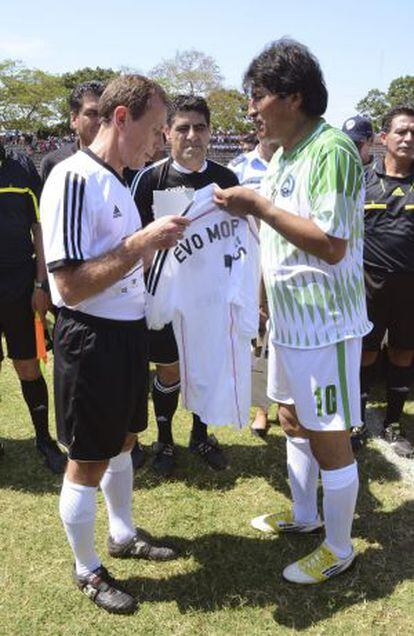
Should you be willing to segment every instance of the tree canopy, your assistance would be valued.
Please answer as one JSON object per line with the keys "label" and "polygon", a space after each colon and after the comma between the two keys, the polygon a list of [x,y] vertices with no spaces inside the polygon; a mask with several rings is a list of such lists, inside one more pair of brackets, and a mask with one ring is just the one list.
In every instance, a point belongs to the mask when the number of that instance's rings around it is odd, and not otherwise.
{"label": "tree canopy", "polygon": [[69,128],[69,116],[68,97],[74,86],[82,82],[96,80],[106,82],[117,74],[116,70],[98,67],[94,69],[87,67],[61,75],[56,75],[39,70],[28,68],[18,61],[14,60],[0,61],[0,128],[14,130],[35,132],[39,130],[62,133]]}
{"label": "tree canopy", "polygon": [[105,83],[112,79],[112,78],[118,74],[115,70],[102,68],[98,66],[95,69],[88,67],[65,73],[62,76],[63,85],[70,91],[78,84],[91,81],[101,81]]}
{"label": "tree canopy", "polygon": [[45,121],[49,127],[59,124],[66,97],[66,91],[60,77],[37,69],[27,69],[20,61],[8,60],[0,61],[0,124],[3,129],[18,129],[22,131],[33,131],[45,126]]}
{"label": "tree canopy", "polygon": [[246,96],[234,89],[219,88],[213,91],[208,95],[207,99],[211,112],[211,123],[213,131],[222,130],[229,131],[233,131],[238,134],[247,132],[253,128],[252,123],[247,116],[247,101]]}
{"label": "tree canopy", "polygon": [[371,119],[374,127],[378,131],[381,127],[381,121],[386,112],[391,108],[398,105],[409,105],[414,106],[414,76],[403,76],[395,79],[391,82],[386,93],[375,88],[370,90],[364,98],[358,102],[356,107],[357,111]]}
{"label": "tree canopy", "polygon": [[205,96],[209,93],[221,87],[223,79],[219,67],[213,58],[194,49],[179,52],[178,50],[173,58],[165,60],[150,70],[149,76],[159,82],[169,94],[195,94]]}

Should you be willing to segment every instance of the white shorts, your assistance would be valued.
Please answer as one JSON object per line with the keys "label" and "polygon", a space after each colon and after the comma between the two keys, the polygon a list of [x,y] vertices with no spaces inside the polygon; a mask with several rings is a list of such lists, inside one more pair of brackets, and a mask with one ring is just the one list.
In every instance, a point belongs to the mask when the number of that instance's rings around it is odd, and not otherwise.
{"label": "white shorts", "polygon": [[294,404],[300,422],[305,428],[316,431],[327,431],[344,430],[361,425],[360,382],[361,338],[354,338],[331,345],[314,349],[296,349],[278,345],[269,341],[268,377],[267,392],[270,399],[283,404]]}

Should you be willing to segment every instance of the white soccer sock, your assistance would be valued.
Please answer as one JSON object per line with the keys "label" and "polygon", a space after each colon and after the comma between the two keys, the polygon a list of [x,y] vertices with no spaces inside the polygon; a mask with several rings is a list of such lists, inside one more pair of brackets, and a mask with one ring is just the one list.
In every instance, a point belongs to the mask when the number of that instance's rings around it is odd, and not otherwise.
{"label": "white soccer sock", "polygon": [[357,463],[355,462],[343,468],[332,470],[321,470],[322,483],[323,487],[323,505],[326,534],[326,543],[331,550],[337,554],[340,558],[344,558],[348,556],[352,550],[351,533],[353,519],[359,486]]}
{"label": "white soccer sock", "polygon": [[118,543],[123,543],[132,538],[135,534],[135,528],[132,521],[132,502],[133,472],[131,456],[129,451],[127,452],[122,452],[110,460],[108,467],[104,474],[100,483],[101,488],[104,495],[107,507],[109,520],[109,529],[111,537]]}
{"label": "white soccer sock", "polygon": [[319,466],[312,453],[308,439],[287,436],[287,465],[293,504],[293,514],[296,522],[312,522],[316,520],[318,515],[317,508],[317,488],[318,482]]}
{"label": "white soccer sock", "polygon": [[59,505],[60,514],[67,536],[70,545],[75,557],[76,572],[80,575],[85,575],[99,567],[101,562],[95,550],[94,535],[94,526],[96,510],[96,487],[86,486],[69,481],[66,476],[63,481]]}

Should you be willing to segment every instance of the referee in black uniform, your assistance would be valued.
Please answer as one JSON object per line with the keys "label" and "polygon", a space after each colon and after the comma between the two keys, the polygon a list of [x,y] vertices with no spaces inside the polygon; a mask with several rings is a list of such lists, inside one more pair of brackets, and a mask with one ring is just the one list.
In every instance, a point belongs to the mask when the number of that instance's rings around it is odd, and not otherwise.
{"label": "referee in black uniform", "polygon": [[[363,340],[361,383],[362,414],[363,418],[371,384],[374,380],[377,356],[386,331],[388,331],[387,406],[383,429],[383,436],[397,454],[403,457],[413,457],[413,446],[405,436],[400,419],[411,381],[414,352],[414,106],[397,106],[388,112],[383,119],[381,139],[386,149],[385,160],[378,159],[366,169],[365,238],[364,259],[368,314],[375,328]],[[362,428],[361,435],[366,433]]]}
{"label": "referee in black uniform", "polygon": [[[188,191],[191,200],[191,191],[197,190],[214,182],[222,188],[238,185],[238,179],[231,170],[213,161],[206,159],[208,145],[210,140],[210,113],[207,103],[202,97],[191,95],[179,95],[173,99],[168,115],[166,136],[171,146],[171,156],[154,164],[136,175],[131,184],[131,189],[144,226],[154,218],[154,192],[166,190],[175,191]],[[156,364],[156,375],[153,382],[152,395],[158,430],[158,440],[155,446],[156,454],[152,465],[160,476],[169,476],[175,468],[175,457],[172,430],[172,420],[177,408],[180,386],[178,352],[171,323],[160,331],[150,331],[150,360]],[[227,467],[227,461],[215,437],[207,434],[207,424],[201,421],[197,414],[193,414],[193,425],[190,440],[190,450],[202,457],[212,469],[219,470]]]}
{"label": "referee in black uniform", "polygon": [[55,473],[62,473],[66,463],[66,458],[49,434],[48,425],[48,392],[46,383],[41,373],[36,355],[36,347],[34,323],[34,310],[44,320],[50,301],[43,251],[41,229],[38,216],[38,199],[40,191],[40,180],[34,164],[25,154],[14,151],[7,151],[0,144],[0,333],[5,335],[8,352],[20,381],[22,393],[28,407],[35,431],[37,451],[44,457],[47,467]]}

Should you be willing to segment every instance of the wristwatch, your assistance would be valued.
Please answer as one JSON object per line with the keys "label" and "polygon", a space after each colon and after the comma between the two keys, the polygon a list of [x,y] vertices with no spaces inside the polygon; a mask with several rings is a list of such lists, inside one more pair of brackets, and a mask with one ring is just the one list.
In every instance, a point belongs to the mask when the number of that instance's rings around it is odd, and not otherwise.
{"label": "wristwatch", "polygon": [[49,284],[47,279],[46,279],[42,281],[38,281],[36,280],[34,284],[35,289],[42,289],[44,292],[49,293]]}

